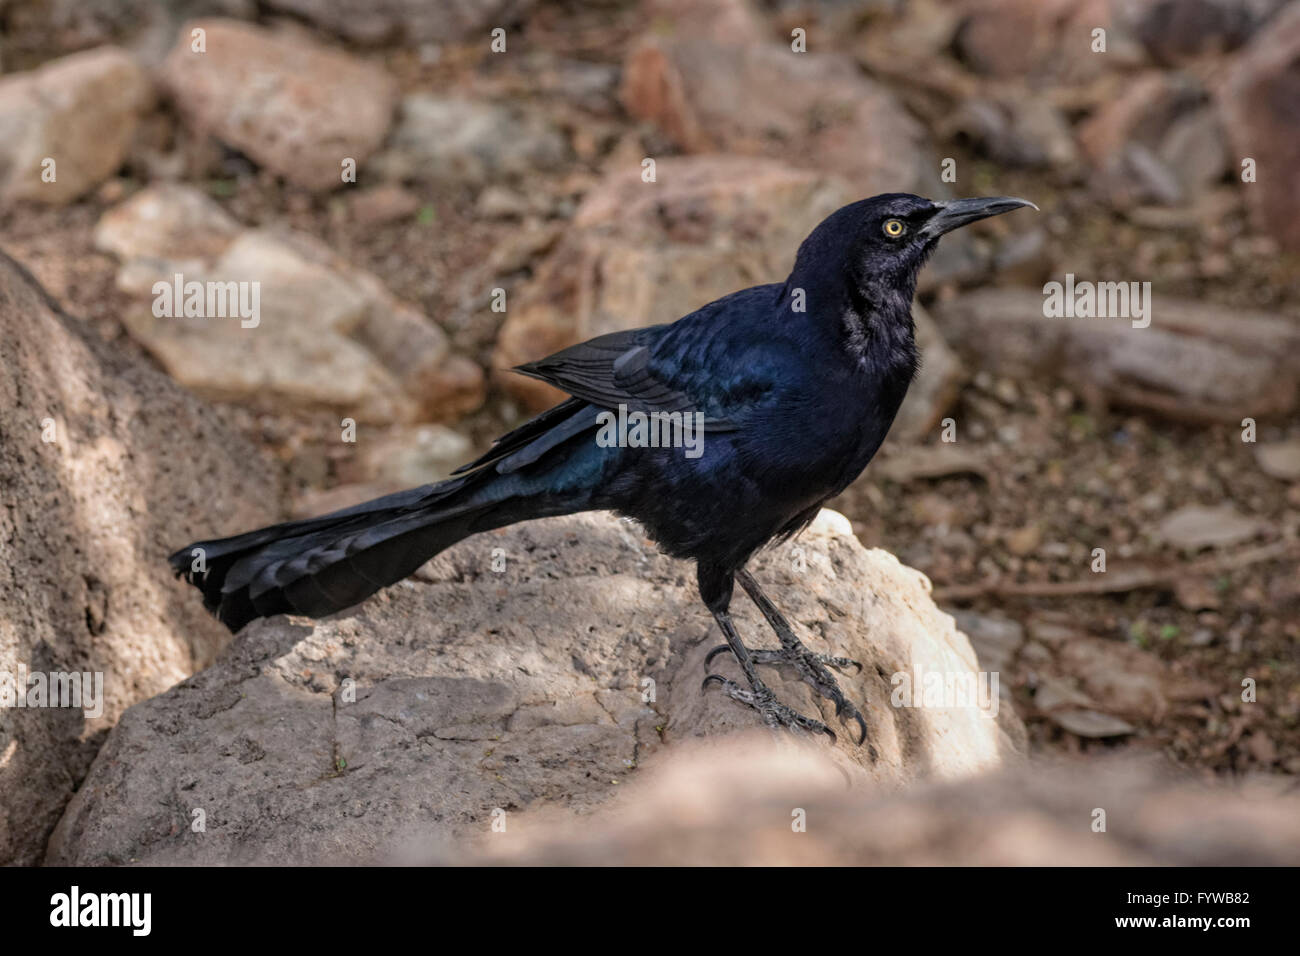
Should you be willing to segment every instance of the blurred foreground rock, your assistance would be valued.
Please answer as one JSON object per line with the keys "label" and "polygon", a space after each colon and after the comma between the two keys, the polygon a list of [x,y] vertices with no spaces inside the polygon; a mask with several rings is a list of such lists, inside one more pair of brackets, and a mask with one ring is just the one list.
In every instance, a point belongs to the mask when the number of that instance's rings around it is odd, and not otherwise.
{"label": "blurred foreground rock", "polygon": [[[631,523],[598,513],[528,523],[465,541],[354,611],[315,624],[282,618],[256,623],[243,632],[214,666],[126,714],[108,740],[51,842],[49,862],[62,864],[347,862],[427,854],[492,827],[495,813],[544,806],[587,812],[639,776],[641,761],[695,738],[755,728],[758,716],[717,693],[701,693],[704,657],[719,635],[696,597],[693,569],[656,553]],[[867,746],[802,738],[818,768],[809,780],[825,786],[896,784],[927,777],[954,778],[997,767],[1023,751],[1023,727],[1008,704],[993,717],[974,709],[891,706],[894,673],[968,675],[978,666],[968,641],[928,597],[928,581],[886,553],[862,548],[841,516],[825,511],[803,537],[764,554],[755,571],[812,647],[862,660],[864,671],[839,678],[847,694],[860,703],[868,725]],[[764,668],[774,690],[792,706],[840,728],[831,708],[785,670]],[[744,596],[732,604],[740,631],[752,645],[773,646],[766,625]],[[191,830],[194,809],[205,811],[206,832]],[[719,658],[715,670],[738,677],[735,662]]]}
{"label": "blurred foreground rock", "polygon": [[[485,377],[477,364],[452,352],[445,333],[422,313],[395,300],[377,278],[344,262],[316,238],[293,232],[243,228],[214,202],[188,185],[161,185],[144,190],[105,214],[95,231],[96,247],[120,258],[117,286],[141,301],[122,316],[127,328],[179,382],[211,398],[332,409],[361,421],[455,420],[482,402]],[[155,282],[172,286],[178,273],[186,283],[258,283],[261,316],[248,328],[237,314],[203,318],[154,314]]]}
{"label": "blurred foreground rock", "polygon": [[[1124,865],[1293,866],[1300,862],[1300,796],[1283,781],[1258,779],[1241,786],[1201,784],[1130,761],[1096,759],[1086,764],[1027,764],[958,781],[931,782],[901,791],[868,786],[848,788],[819,753],[757,741],[726,740],[703,743],[657,758],[621,797],[591,816],[575,818],[554,812],[527,812],[508,820],[505,832],[490,832],[485,821],[472,850],[442,851],[432,862],[522,865],[983,866],[1107,866]],[[1099,810],[1104,811],[1105,832],[1094,832]],[[792,825],[801,818],[806,829],[797,833]]]}
{"label": "blurred foreground rock", "polygon": [[935,305],[934,316],[948,342],[977,369],[1014,378],[1029,374],[1062,380],[1115,405],[1153,411],[1175,420],[1239,425],[1244,417],[1277,418],[1295,409],[1300,388],[1300,330],[1284,318],[1263,312],[1232,309],[1196,301],[1158,297],[1150,299],[1150,327],[1134,328],[1128,318],[1045,318],[1043,293],[1037,289],[994,288],[975,291]]}
{"label": "blurred foreground rock", "polygon": [[108,46],[54,60],[35,70],[0,77],[0,200],[24,199],[56,204],[69,203],[100,183],[123,163],[142,115],[154,104],[154,92],[145,72],[125,50]]}
{"label": "blurred foreground rock", "polygon": [[172,582],[164,557],[190,539],[214,531],[212,514],[228,527],[252,527],[277,519],[278,481],[252,446],[222,426],[211,411],[144,362],[127,358],[84,331],[79,321],[64,314],[14,261],[0,254],[0,482],[4,506],[0,512],[0,677],[13,693],[20,665],[30,673],[99,672],[103,679],[103,714],[86,716],[83,708],[0,706],[0,865],[37,863],[66,802],[83,777],[107,729],[127,706],[160,692],[211,661],[230,635]]}

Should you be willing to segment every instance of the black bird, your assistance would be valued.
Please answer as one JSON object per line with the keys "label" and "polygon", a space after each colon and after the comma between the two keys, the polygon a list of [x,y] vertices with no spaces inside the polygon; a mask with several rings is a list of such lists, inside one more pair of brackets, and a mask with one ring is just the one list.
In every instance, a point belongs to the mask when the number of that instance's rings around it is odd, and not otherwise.
{"label": "black bird", "polygon": [[[910,309],[920,268],[947,231],[1033,203],[1005,197],[934,201],[907,194],[885,194],[844,206],[818,225],[802,244],[787,281],[737,291],[669,324],[599,336],[517,369],[573,396],[500,438],[487,453],[446,479],[330,514],[191,545],[170,556],[171,568],[201,590],[205,606],[234,632],[255,618],[287,612],[319,617],[347,608],[407,576],[438,552],[470,535],[528,519],[607,509],[638,520],[667,554],[696,562],[699,593],[724,634],[727,648],[735,655],[749,687],[709,674],[734,699],[756,709],[768,725],[834,733],[779,702],[755,671],[757,665],[789,664],[843,715],[856,719],[865,740],[866,722],[842,694],[827,666],[846,667],[856,662],[810,652],[745,567],[751,556],[768,542],[792,536],[862,472],[884,440],[919,364]],[[621,405],[625,414],[688,414],[704,428],[699,448],[633,447],[598,441],[602,425]],[[736,581],[755,602],[780,640],[780,650],[751,650],[742,643],[728,610]]]}

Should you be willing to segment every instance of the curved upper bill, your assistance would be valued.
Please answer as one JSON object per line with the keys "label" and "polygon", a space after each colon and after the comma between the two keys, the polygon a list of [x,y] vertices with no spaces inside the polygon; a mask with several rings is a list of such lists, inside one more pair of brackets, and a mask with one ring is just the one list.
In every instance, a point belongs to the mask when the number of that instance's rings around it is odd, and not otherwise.
{"label": "curved upper bill", "polygon": [[1023,207],[1038,208],[1035,204],[1027,200],[1013,197],[982,197],[935,202],[940,208],[922,228],[922,233],[931,238],[936,238],[946,233],[976,221],[1005,213]]}

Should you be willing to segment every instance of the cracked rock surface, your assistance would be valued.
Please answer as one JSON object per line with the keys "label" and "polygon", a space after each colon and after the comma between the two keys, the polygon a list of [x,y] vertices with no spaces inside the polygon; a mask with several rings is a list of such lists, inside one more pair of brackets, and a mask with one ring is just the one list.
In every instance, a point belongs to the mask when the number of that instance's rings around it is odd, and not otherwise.
{"label": "cracked rock surface", "polygon": [[[603,513],[532,522],[469,539],[355,610],[317,623],[282,617],[256,623],[236,638],[214,666],[125,713],[51,839],[47,861],[54,864],[332,862],[403,859],[438,853],[490,830],[493,820],[527,808],[590,812],[639,774],[643,760],[689,739],[754,728],[758,716],[715,693],[702,693],[703,658],[720,637],[695,593],[693,568],[658,554],[635,525]],[[969,641],[931,601],[925,578],[882,551],[864,549],[835,512],[825,512],[799,539],[764,553],[751,567],[812,649],[861,659],[864,673],[841,676],[841,687],[861,706],[870,730],[866,747],[844,731],[834,747],[822,738],[802,742],[863,786],[896,784],[923,777],[952,778],[998,766],[1021,752],[1024,730],[1008,705],[993,718],[972,710],[891,707],[891,675],[903,671],[969,672],[977,666]],[[764,667],[764,676],[783,701],[840,729],[831,709],[789,673]],[[733,606],[742,635],[752,647],[777,644],[739,588]],[[739,678],[734,661],[718,658],[717,671]]]}

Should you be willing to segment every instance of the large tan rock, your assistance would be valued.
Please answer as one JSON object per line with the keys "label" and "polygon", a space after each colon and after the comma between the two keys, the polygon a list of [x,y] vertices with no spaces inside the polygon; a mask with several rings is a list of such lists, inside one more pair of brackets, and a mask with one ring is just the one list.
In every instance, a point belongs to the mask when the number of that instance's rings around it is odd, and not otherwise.
{"label": "large tan rock", "polygon": [[0,518],[0,686],[0,695],[33,686],[15,687],[20,673],[85,672],[102,674],[102,714],[89,717],[85,708],[0,706],[0,864],[39,862],[49,833],[88,768],[106,732],[127,706],[160,692],[211,661],[230,635],[174,585],[164,557],[182,543],[212,531],[216,519],[241,527],[263,524],[278,517],[279,484],[275,475],[249,444],[223,427],[213,413],[148,365],[115,352],[61,311],[17,264],[0,254]]}
{"label": "large tan rock", "polygon": [[59,204],[75,200],[114,172],[124,161],[141,117],[154,101],[153,89],[144,71],[124,49],[108,46],[63,57],[36,70],[8,75],[0,79],[0,200],[24,199]]}
{"label": "large tan rock", "polygon": [[[383,69],[346,54],[311,42],[299,34],[279,33],[231,20],[207,19],[186,23],[161,70],[161,77],[181,113],[192,126],[241,151],[289,181],[312,190],[327,191],[343,184],[343,161],[350,158],[359,166],[379,147],[391,123],[397,92],[395,81]],[[194,49],[194,31],[203,30],[204,50]]]}
{"label": "large tan rock", "polygon": [[[658,554],[631,523],[595,514],[526,523],[460,543],[409,580],[342,615],[316,623],[280,618],[251,625],[214,666],[128,713],[115,729],[52,840],[49,861],[70,864],[148,863],[351,862],[422,854],[488,829],[499,814],[549,806],[568,813],[595,808],[640,775],[643,761],[691,740],[756,729],[758,715],[715,692],[701,692],[704,657],[720,636],[696,595],[692,567]],[[754,571],[812,647],[862,660],[863,672],[840,677],[846,694],[860,703],[869,729],[865,747],[845,731],[837,743],[801,738],[820,763],[808,782],[890,786],[923,778],[957,778],[1002,765],[1023,748],[1023,727],[1005,701],[995,710],[893,706],[894,674],[972,675],[978,666],[968,641],[930,600],[926,578],[882,551],[863,549],[841,516],[825,512],[801,538],[763,554]],[[784,669],[763,668],[775,692],[794,707],[839,728],[831,707]],[[746,597],[732,603],[739,630],[752,647],[776,642]],[[713,669],[738,678],[735,662],[719,658]],[[202,809],[204,832],[191,826]]]}

